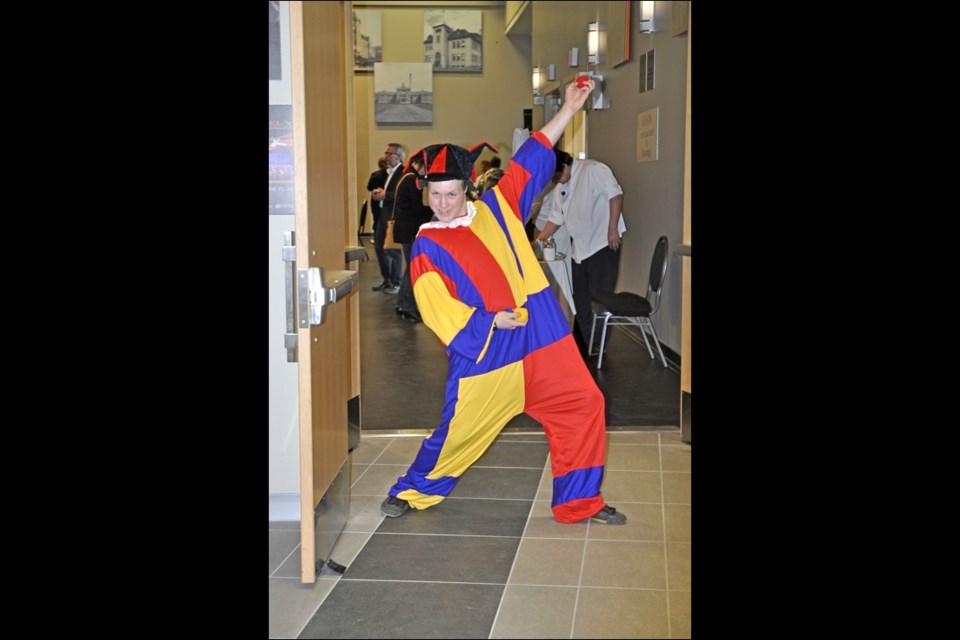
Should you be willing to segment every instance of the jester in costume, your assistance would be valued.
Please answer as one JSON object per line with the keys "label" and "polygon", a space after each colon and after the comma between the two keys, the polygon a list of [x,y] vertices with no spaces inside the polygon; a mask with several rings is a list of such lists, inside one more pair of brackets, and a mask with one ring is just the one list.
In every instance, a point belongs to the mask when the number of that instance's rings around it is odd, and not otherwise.
{"label": "jester in costume", "polygon": [[423,443],[408,471],[390,488],[380,510],[389,517],[399,517],[410,509],[426,509],[447,497],[463,473],[486,451],[506,424],[517,415],[524,412],[542,425],[549,445],[553,479],[552,511],[557,522],[572,523],[588,519],[609,524],[625,524],[626,516],[605,504],[600,494],[606,456],[604,398],[582,360],[565,317],[526,237],[525,226],[534,199],[554,174],[556,159],[552,147],[594,87],[592,79],[581,86],[568,85],[563,105],[554,118],[519,147],[499,183],[474,202],[467,200],[467,191],[473,189],[473,165],[487,142],[468,149],[450,144],[434,144],[411,155],[421,159],[433,220],[421,226],[412,248],[410,270],[414,293],[423,321],[445,345],[449,366],[441,423]]}

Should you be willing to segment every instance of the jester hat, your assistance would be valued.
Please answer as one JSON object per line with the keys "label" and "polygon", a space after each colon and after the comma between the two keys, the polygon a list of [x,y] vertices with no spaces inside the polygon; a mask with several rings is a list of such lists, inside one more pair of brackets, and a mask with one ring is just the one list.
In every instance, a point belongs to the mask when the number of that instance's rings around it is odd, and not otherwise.
{"label": "jester hat", "polygon": [[485,147],[497,152],[495,147],[486,142],[482,142],[468,149],[450,144],[434,144],[423,148],[411,155],[404,169],[405,171],[409,169],[414,158],[419,158],[423,161],[424,173],[422,180],[429,181],[437,181],[462,180],[472,183],[476,178],[476,172],[474,164]]}

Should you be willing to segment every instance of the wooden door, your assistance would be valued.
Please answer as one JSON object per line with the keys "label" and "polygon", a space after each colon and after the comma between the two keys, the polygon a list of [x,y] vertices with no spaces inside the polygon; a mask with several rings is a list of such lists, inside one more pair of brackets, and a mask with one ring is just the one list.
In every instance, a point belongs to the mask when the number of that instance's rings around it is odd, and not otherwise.
{"label": "wooden door", "polygon": [[[348,93],[352,93],[352,77],[347,74],[345,14],[350,12],[350,2],[289,2],[290,26],[295,192],[296,263],[298,277],[313,267],[326,271],[343,270],[349,199],[349,159]],[[352,321],[356,299],[325,305],[323,323],[315,326],[298,321],[301,517],[301,582],[314,583],[320,565],[326,558],[318,557],[320,511],[329,507],[328,491],[347,468],[346,479],[349,483],[347,407],[351,394]]]}

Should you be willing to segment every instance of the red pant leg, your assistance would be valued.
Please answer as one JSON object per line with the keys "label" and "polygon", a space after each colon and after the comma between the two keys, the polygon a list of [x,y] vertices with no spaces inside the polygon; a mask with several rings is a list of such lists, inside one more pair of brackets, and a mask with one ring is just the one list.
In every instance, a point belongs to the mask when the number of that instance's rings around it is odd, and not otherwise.
{"label": "red pant leg", "polygon": [[572,336],[568,336],[554,343],[524,357],[525,394],[525,412],[542,425],[548,440],[554,481],[552,507],[555,519],[561,522],[576,522],[592,516],[605,505],[600,493],[604,470],[606,450],[605,437],[605,405],[603,396],[586,367]]}

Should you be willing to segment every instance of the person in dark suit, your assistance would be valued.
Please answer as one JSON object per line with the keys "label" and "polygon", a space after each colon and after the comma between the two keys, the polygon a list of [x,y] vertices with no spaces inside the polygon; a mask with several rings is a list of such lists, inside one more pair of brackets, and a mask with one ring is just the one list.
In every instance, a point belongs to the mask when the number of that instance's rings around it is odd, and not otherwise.
{"label": "person in dark suit", "polygon": [[373,192],[378,189],[383,189],[386,183],[387,175],[387,162],[385,157],[381,156],[378,160],[378,170],[372,172],[368,180],[367,187],[367,191],[371,194],[368,200],[368,210],[372,216],[372,224],[371,228],[375,229],[380,216],[380,204],[373,197]]}
{"label": "person in dark suit", "polygon": [[396,186],[399,181],[402,166],[406,153],[404,147],[398,143],[389,143],[385,152],[387,178],[384,187],[378,188],[371,191],[371,197],[376,201],[372,206],[381,208],[377,224],[374,229],[374,246],[383,279],[382,284],[372,287],[373,290],[397,295],[403,270],[403,261],[402,252],[398,249],[385,249],[383,245],[386,237],[386,222],[391,216]]}

